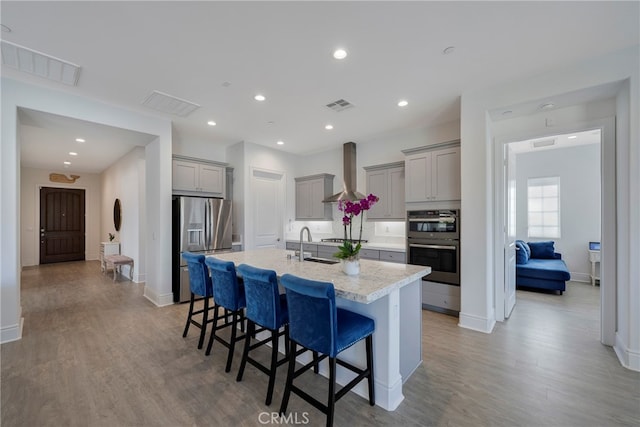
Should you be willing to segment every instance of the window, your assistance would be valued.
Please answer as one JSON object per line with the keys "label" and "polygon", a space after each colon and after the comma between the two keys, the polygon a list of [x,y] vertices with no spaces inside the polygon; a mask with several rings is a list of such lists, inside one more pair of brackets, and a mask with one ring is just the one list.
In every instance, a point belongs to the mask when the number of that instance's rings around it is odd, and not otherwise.
{"label": "window", "polygon": [[560,238],[560,205],[559,201],[560,193],[560,177],[544,177],[542,178],[531,178],[527,180],[528,194],[528,237],[545,238]]}

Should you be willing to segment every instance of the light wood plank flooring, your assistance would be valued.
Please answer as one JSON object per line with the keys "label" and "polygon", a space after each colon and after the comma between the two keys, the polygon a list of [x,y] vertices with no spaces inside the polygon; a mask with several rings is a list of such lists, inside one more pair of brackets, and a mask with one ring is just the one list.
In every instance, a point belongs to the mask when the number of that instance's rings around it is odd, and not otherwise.
{"label": "light wood plank flooring", "polygon": [[[101,273],[98,261],[48,265],[25,269],[22,275],[23,339],[1,346],[1,426],[259,426],[279,407],[286,373],[284,367],[279,370],[272,407],[264,407],[267,377],[249,365],[241,384],[235,381],[240,355],[237,348],[232,373],[224,374],[225,350],[216,343],[210,358],[197,349],[197,330],[182,338],[187,305],[157,308],[142,296],[143,286],[120,277],[116,283]],[[640,374],[621,368],[611,348],[599,344],[598,288],[572,282],[563,296],[518,291],[518,303],[510,321],[498,324],[490,335],[459,328],[455,317],[423,311],[423,364],[404,386],[405,399],[395,413],[369,406],[363,398],[350,393],[336,404],[335,426],[595,426],[640,425]],[[324,415],[293,395],[289,407],[302,425],[324,425]],[[326,380],[310,374],[303,378],[321,397],[326,389]],[[263,350],[265,361],[270,352]]]}

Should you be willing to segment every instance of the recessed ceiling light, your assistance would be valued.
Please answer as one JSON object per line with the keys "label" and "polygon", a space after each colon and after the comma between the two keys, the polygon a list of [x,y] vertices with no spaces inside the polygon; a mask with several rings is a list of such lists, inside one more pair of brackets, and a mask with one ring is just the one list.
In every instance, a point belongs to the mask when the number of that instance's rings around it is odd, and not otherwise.
{"label": "recessed ceiling light", "polygon": [[84,143],[85,141],[85,139],[81,138],[76,138],[76,140],[75,141],[80,143]]}
{"label": "recessed ceiling light", "polygon": [[282,141],[277,141],[277,145],[284,145],[284,142]]}
{"label": "recessed ceiling light", "polygon": [[347,53],[345,49],[339,48],[340,49],[336,49],[333,53],[333,57],[340,60],[346,58],[348,54]]}
{"label": "recessed ceiling light", "polygon": [[212,120],[211,120],[206,123],[210,126],[216,126],[216,122]]}
{"label": "recessed ceiling light", "polygon": [[69,152],[69,155],[73,156],[77,156],[79,154],[76,152]]}
{"label": "recessed ceiling light", "polygon": [[539,109],[543,109],[543,110],[555,108],[555,104],[551,103],[546,103],[541,105],[540,105]]}
{"label": "recessed ceiling light", "polygon": [[445,55],[447,55],[453,53],[455,51],[455,47],[454,46],[450,46],[444,49],[443,49],[442,53]]}
{"label": "recessed ceiling light", "polygon": [[396,104],[400,107],[404,107],[408,105],[408,101],[404,100],[401,100]]}
{"label": "recessed ceiling light", "polygon": [[66,165],[71,165],[71,162],[67,161],[62,162]]}
{"label": "recessed ceiling light", "polygon": [[568,139],[575,139],[578,137],[575,135],[570,135],[572,136],[568,136]]}
{"label": "recessed ceiling light", "polygon": [[326,126],[325,124],[325,129],[327,130],[331,130],[333,129],[333,125],[329,124],[327,124]]}
{"label": "recessed ceiling light", "polygon": [[255,100],[258,101],[264,101],[266,99],[265,96],[264,96],[260,94],[256,94],[254,97]]}

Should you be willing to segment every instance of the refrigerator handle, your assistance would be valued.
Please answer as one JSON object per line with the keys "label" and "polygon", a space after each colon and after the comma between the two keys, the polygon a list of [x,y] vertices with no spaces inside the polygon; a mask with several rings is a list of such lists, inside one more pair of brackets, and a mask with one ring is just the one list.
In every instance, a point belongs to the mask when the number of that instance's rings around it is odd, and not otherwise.
{"label": "refrigerator handle", "polygon": [[210,240],[209,236],[210,232],[210,205],[209,200],[205,200],[204,207],[204,226],[203,224],[204,230],[204,248],[206,251],[210,250]]}

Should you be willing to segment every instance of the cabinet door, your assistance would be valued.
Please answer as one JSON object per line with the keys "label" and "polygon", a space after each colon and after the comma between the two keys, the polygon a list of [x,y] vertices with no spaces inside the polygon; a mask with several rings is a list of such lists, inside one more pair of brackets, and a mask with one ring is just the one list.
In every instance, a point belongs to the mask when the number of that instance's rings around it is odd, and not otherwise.
{"label": "cabinet door", "polygon": [[310,214],[311,218],[317,219],[321,219],[325,217],[325,204],[322,202],[324,198],[324,180],[319,179],[317,180],[310,181],[310,195],[309,206]]}
{"label": "cabinet door", "polygon": [[172,169],[173,189],[175,190],[190,191],[197,191],[199,178],[199,164],[185,161],[174,160]]}
{"label": "cabinet door", "polygon": [[405,161],[405,190],[406,202],[419,202],[431,200],[432,194],[431,152],[426,152],[422,153],[416,154],[407,157]]}
{"label": "cabinet door", "polygon": [[224,186],[224,172],[223,168],[216,166],[204,164],[199,165],[199,191],[222,195]]}
{"label": "cabinet door", "polygon": [[396,168],[388,169],[388,191],[387,195],[388,203],[388,219],[400,219],[404,220],[406,216],[405,209],[405,168],[400,167]]}
{"label": "cabinet door", "polygon": [[302,181],[296,183],[296,219],[306,219],[311,217],[311,186],[310,181]]}
{"label": "cabinet door", "polygon": [[[385,219],[389,217],[389,207],[392,202],[388,193],[389,188],[388,183],[388,170],[376,170],[374,171],[367,171],[366,175],[367,181],[367,192],[375,195],[379,197],[379,202],[372,206],[367,213],[367,219]],[[404,187],[402,191],[404,194]]]}
{"label": "cabinet door", "polygon": [[461,178],[460,157],[460,147],[454,147],[452,148],[437,150],[432,152],[432,180],[433,196],[432,200],[461,200],[460,182]]}

